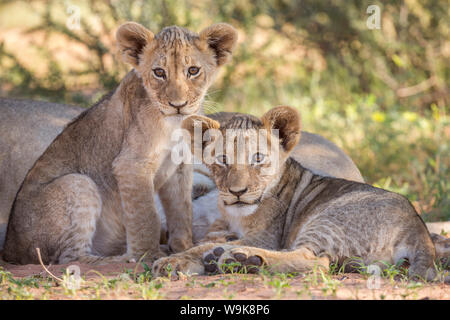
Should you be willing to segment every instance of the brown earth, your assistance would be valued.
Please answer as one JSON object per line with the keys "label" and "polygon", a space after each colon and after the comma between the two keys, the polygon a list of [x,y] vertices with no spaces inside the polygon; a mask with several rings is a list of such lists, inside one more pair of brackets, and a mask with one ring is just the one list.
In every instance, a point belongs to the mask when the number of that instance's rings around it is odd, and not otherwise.
{"label": "brown earth", "polygon": [[[10,272],[13,278],[18,281],[33,278],[42,284],[38,287],[31,285],[24,289],[13,281],[8,282],[3,280],[0,272],[0,299],[21,299],[25,298],[40,299],[364,299],[450,299],[450,285],[439,283],[420,283],[404,280],[399,280],[384,278],[380,279],[379,289],[368,289],[368,276],[357,274],[341,274],[329,276],[317,273],[295,276],[262,274],[258,275],[240,274],[205,276],[181,276],[181,280],[170,280],[166,278],[159,278],[149,282],[140,282],[139,277],[145,271],[142,266],[135,263],[111,264],[99,266],[94,266],[76,263],[70,264],[79,266],[83,281],[80,289],[71,291],[57,280],[52,280],[41,265],[12,265],[1,261],[0,270]],[[58,278],[63,278],[64,270],[70,265],[48,265],[49,271]]]}

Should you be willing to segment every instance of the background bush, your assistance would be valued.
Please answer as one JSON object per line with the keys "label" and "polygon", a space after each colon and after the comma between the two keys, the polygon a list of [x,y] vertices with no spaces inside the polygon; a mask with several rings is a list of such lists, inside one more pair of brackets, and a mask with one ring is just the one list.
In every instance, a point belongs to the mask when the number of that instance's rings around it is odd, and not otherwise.
{"label": "background bush", "polygon": [[[294,106],[303,114],[303,129],[321,134],[342,147],[355,161],[368,182],[406,195],[427,220],[450,219],[449,181],[450,149],[450,129],[448,116],[450,67],[450,10],[447,1],[417,0],[375,2],[371,1],[264,0],[104,1],[34,1],[4,1],[0,3],[0,95],[33,98],[89,106],[103,94],[115,87],[128,69],[115,55],[114,32],[121,23],[130,20],[141,23],[156,32],[165,26],[176,24],[198,31],[215,22],[226,21],[239,29],[239,45],[232,62],[220,74],[205,103],[206,112],[241,111],[259,115],[275,105],[285,104]],[[373,4],[381,7],[381,29],[369,30],[366,24],[368,6]],[[80,9],[80,28],[68,28],[74,17],[73,4]]]}

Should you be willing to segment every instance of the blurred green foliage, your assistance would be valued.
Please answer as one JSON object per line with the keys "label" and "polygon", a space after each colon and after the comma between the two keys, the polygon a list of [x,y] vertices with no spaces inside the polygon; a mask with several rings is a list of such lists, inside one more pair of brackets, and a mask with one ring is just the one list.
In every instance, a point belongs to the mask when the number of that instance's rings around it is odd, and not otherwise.
{"label": "blurred green foliage", "polygon": [[[314,0],[199,0],[65,1],[7,1],[0,4],[0,95],[29,97],[88,106],[103,94],[116,86],[128,69],[114,53],[114,31],[123,22],[129,20],[139,22],[155,32],[166,26],[176,24],[198,31],[215,22],[227,22],[239,29],[239,45],[232,61],[219,76],[205,103],[206,111],[241,111],[259,115],[273,106],[283,104],[292,105],[302,112],[304,129],[322,134],[342,147],[355,161],[368,182],[406,195],[427,220],[450,219],[449,181],[450,153],[450,131],[448,114],[450,73],[450,9],[447,1],[417,0],[375,2],[371,1],[345,0],[320,1]],[[381,28],[370,30],[365,23],[371,14],[365,11],[373,3],[381,8]],[[71,4],[80,9],[80,28],[68,28],[67,22],[74,17]]]}

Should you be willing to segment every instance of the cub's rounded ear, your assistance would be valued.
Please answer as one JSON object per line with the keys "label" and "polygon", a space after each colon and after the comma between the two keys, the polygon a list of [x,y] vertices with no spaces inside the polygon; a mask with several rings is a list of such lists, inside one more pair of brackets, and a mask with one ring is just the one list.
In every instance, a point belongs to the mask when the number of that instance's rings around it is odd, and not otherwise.
{"label": "cub's rounded ear", "polygon": [[213,50],[215,57],[217,65],[220,66],[228,62],[231,57],[233,51],[235,47],[238,37],[236,29],[230,25],[225,23],[218,23],[206,28],[199,33],[200,39],[201,41],[205,41],[209,48]]}
{"label": "cub's rounded ear", "polygon": [[151,42],[154,38],[154,34],[149,30],[143,26],[137,23],[133,22],[128,22],[121,25],[118,29],[116,33],[117,46],[122,56],[123,61],[132,65],[135,67],[139,64],[139,56],[142,52],[145,46]]}
{"label": "cub's rounded ear", "polygon": [[212,137],[205,137],[205,132],[210,129],[220,129],[220,124],[216,121],[207,117],[198,115],[192,115],[183,120],[181,127],[189,132],[191,140],[191,147],[193,154],[195,154],[194,150],[198,148],[202,150],[206,144],[212,141]]}
{"label": "cub's rounded ear", "polygon": [[297,144],[300,138],[301,132],[301,121],[299,112],[293,108],[288,106],[280,106],[272,109],[263,115],[261,119],[264,125],[267,130],[276,129],[274,130],[279,130],[279,134],[280,144],[286,152],[290,152]]}

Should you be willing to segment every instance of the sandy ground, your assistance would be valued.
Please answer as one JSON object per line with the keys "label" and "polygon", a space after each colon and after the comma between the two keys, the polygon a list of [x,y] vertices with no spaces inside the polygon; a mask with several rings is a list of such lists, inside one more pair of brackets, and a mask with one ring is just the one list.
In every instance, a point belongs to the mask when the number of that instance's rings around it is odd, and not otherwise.
{"label": "sandy ground", "polygon": [[[142,264],[130,263],[119,263],[96,266],[76,263],[46,266],[52,275],[59,279],[63,279],[69,267],[79,269],[79,276],[83,279],[81,287],[76,290],[69,290],[63,281],[52,279],[41,265],[15,265],[6,263],[0,259],[0,299],[193,299],[205,300],[218,299],[366,299],[425,299],[450,300],[450,284],[436,283],[420,283],[408,280],[404,277],[392,274],[391,278],[384,277],[375,280],[367,275],[349,273],[333,275],[314,273],[291,277],[285,274],[275,275],[264,273],[256,275],[240,274],[205,276],[183,276],[178,280],[164,278],[150,279],[150,274],[146,273]],[[447,246],[448,239],[444,238],[443,246]]]}
{"label": "sandy ground", "polygon": [[[136,271],[138,273],[143,271],[143,267],[134,263],[118,263],[95,266],[73,262],[75,263],[45,266],[51,273],[59,277],[62,275],[64,270],[71,265],[77,265],[80,269],[81,276],[89,279],[98,277],[98,273],[99,273],[106,277],[114,277],[118,276],[126,270],[126,269]],[[10,272],[15,277],[19,278],[32,276],[45,275],[46,272],[41,265],[30,264],[26,265],[15,265],[6,263],[0,260],[0,265],[5,270]]]}
{"label": "sandy ground", "polygon": [[[358,274],[340,274],[322,278],[320,274],[299,275],[295,277],[275,276],[264,274],[255,275],[241,274],[184,277],[180,280],[158,279],[154,280],[152,285],[144,284],[137,284],[131,279],[144,271],[143,267],[134,263],[124,264],[112,264],[96,266],[72,263],[79,266],[85,289],[70,293],[54,280],[54,288],[45,293],[43,288],[29,288],[27,292],[34,298],[41,299],[178,299],[330,299],[441,299],[450,300],[450,285],[439,283],[418,283],[410,281],[381,278],[378,285],[366,276]],[[13,265],[2,262],[1,267],[12,274],[15,279],[24,279],[24,277],[34,277],[45,280],[48,276],[40,265]],[[64,271],[69,265],[55,265],[47,267],[56,277],[62,277]],[[109,282],[119,281],[120,285],[115,284],[112,288],[104,288],[104,283]],[[0,290],[0,298],[3,290],[9,290],[5,284]],[[368,289],[370,283],[375,284],[375,289]]]}

